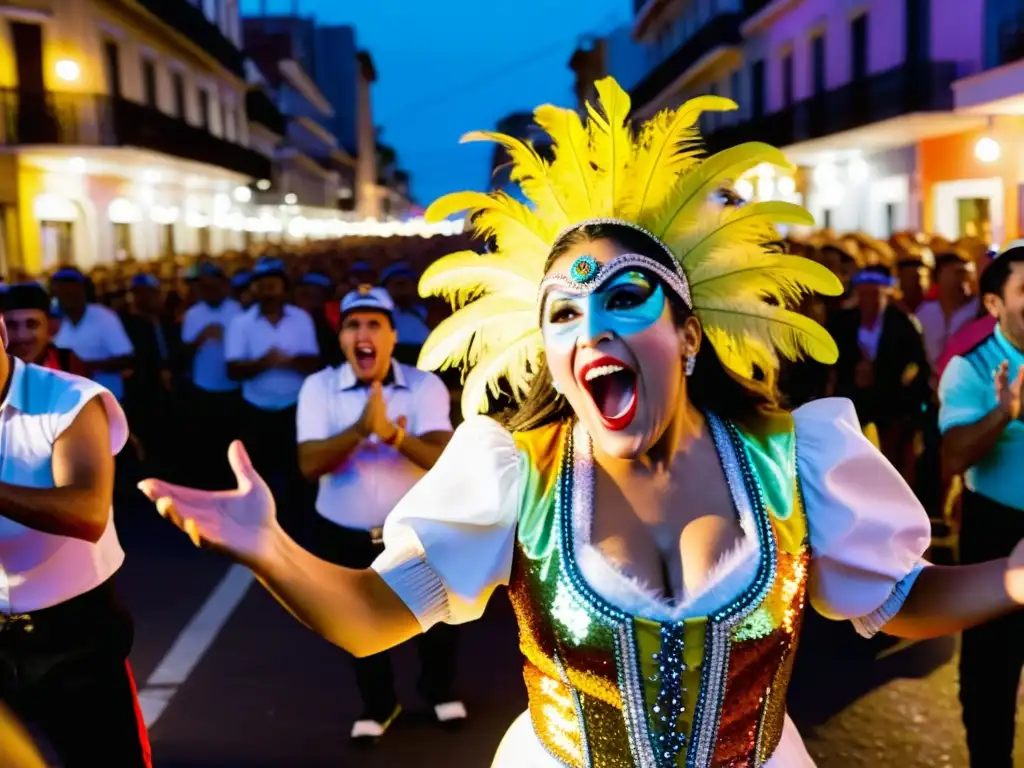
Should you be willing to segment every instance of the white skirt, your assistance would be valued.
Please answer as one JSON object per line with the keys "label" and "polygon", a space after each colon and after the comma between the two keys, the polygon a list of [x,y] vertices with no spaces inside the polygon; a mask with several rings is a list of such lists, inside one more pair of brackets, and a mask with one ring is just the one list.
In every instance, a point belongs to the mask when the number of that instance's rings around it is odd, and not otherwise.
{"label": "white skirt", "polygon": [[[514,722],[505,734],[492,764],[492,768],[560,768],[560,763],[551,756],[543,747],[533,728],[528,712],[524,712]],[[787,715],[781,740],[773,755],[765,764],[764,768],[815,768],[815,764],[808,752],[796,727]]]}

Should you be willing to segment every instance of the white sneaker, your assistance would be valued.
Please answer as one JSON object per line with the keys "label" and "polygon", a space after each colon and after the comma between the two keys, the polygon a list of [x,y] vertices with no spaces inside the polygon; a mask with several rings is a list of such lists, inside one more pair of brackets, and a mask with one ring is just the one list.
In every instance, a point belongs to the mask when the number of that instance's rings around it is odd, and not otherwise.
{"label": "white sneaker", "polygon": [[401,712],[401,707],[397,705],[395,709],[392,713],[385,721],[379,721],[366,718],[355,721],[351,730],[351,738],[355,740],[368,740],[381,738]]}
{"label": "white sneaker", "polygon": [[439,723],[449,723],[454,721],[465,720],[468,716],[467,710],[463,702],[456,700],[435,705],[434,708],[435,715]]}

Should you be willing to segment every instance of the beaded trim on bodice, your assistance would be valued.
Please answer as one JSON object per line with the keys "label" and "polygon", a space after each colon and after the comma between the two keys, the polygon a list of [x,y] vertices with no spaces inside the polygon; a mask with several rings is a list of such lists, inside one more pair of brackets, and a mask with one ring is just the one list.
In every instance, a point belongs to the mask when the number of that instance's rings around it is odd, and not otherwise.
{"label": "beaded trim on bodice", "polygon": [[[732,644],[772,636],[786,606],[764,608],[780,593],[778,542],[769,512],[740,434],[734,427],[709,416],[709,422],[739,517],[754,528],[760,555],[753,580],[738,597],[704,617],[658,622],[634,616],[604,598],[585,580],[576,558],[576,534],[588,543],[589,520],[593,510],[595,468],[589,437],[581,426],[564,429],[552,491],[552,544],[542,558],[532,557],[519,545],[510,590],[520,626],[534,727],[548,751],[567,766],[640,766],[648,768],[759,764],[756,755],[769,755],[778,739],[758,724],[747,748],[754,761],[721,763],[716,757]],[[765,642],[775,655],[789,656],[789,636]],[[763,720],[771,692],[762,689],[757,720]]]}

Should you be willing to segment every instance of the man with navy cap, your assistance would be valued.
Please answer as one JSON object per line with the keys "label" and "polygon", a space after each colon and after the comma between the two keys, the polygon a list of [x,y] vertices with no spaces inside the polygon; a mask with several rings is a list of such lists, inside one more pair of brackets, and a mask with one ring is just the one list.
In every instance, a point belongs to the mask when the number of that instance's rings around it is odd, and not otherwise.
{"label": "man with navy cap", "polygon": [[911,450],[916,432],[922,427],[921,414],[932,393],[929,384],[930,370],[921,334],[913,319],[889,300],[896,283],[887,266],[875,265],[860,270],[851,278],[851,286],[857,305],[838,311],[828,325],[839,349],[839,359],[834,369],[835,382],[834,395],[852,399],[862,425],[874,424],[878,430],[882,451],[908,481],[913,482],[914,455]]}
{"label": "man with navy cap", "polygon": [[286,301],[288,278],[282,261],[265,257],[257,263],[252,272],[252,289],[256,304],[230,321],[225,339],[225,355],[229,377],[241,384],[242,401],[241,436],[257,469],[270,483],[280,510],[290,509],[287,499],[302,497],[302,484],[295,452],[295,415],[299,391],[306,376],[321,367],[315,326],[308,313]]}
{"label": "man with navy cap", "polygon": [[[395,307],[386,290],[366,284],[345,296],[341,305],[340,345],[347,362],[321,371],[307,379],[299,396],[297,422],[299,463],[305,478],[319,481],[314,532],[310,542],[315,554],[333,563],[354,568],[367,568],[383,550],[380,531],[391,509],[436,461],[452,434],[449,393],[436,375],[396,362],[392,356],[397,340],[393,319]],[[421,663],[420,692],[441,722],[460,720],[466,717],[465,708],[453,693],[456,656],[456,628],[442,623],[418,639]],[[354,660],[357,679],[365,710],[350,732],[354,739],[379,739],[400,711],[388,654]]]}
{"label": "man with navy cap", "polygon": [[338,365],[344,360],[337,342],[337,331],[331,324],[326,315],[326,305],[333,292],[333,283],[327,275],[317,269],[306,272],[298,281],[294,293],[295,304],[310,315],[315,324],[322,362],[327,366],[332,367]]}
{"label": "man with navy cap", "polygon": [[195,427],[194,455],[189,456],[196,470],[198,484],[204,487],[228,486],[232,480],[230,474],[225,472],[222,459],[231,441],[237,437],[240,402],[239,384],[228,375],[224,341],[226,330],[232,320],[243,312],[241,305],[230,296],[231,286],[224,272],[216,265],[208,263],[201,265],[195,289],[199,300],[186,311],[182,323],[181,338],[191,359],[192,383],[190,420]]}
{"label": "man with navy cap", "polygon": [[84,376],[87,372],[86,367],[71,350],[57,347],[52,343],[53,333],[60,321],[55,315],[51,299],[39,283],[23,283],[10,286],[0,294],[0,305],[7,328],[9,341],[8,350],[24,362],[31,363],[53,370],[59,370]]}
{"label": "man with navy cap", "polygon": [[113,310],[88,300],[88,280],[78,269],[62,268],[51,277],[51,290],[62,315],[61,326],[53,341],[56,346],[71,349],[87,366],[93,379],[107,389],[120,401],[124,401],[125,391],[124,375],[134,364],[134,348],[121,320]]}

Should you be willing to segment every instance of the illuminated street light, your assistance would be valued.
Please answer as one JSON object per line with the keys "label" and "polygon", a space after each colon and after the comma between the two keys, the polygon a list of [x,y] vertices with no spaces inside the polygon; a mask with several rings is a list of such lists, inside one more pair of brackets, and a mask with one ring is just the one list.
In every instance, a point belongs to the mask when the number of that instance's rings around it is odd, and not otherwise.
{"label": "illuminated street light", "polygon": [[78,63],[70,59],[63,59],[56,62],[55,71],[58,78],[66,82],[75,82],[81,77],[81,70]]}
{"label": "illuminated street light", "polygon": [[240,203],[248,203],[252,198],[252,192],[250,188],[245,186],[238,186],[234,191],[234,199]]}
{"label": "illuminated street light", "polygon": [[297,202],[297,195],[293,193],[289,193],[284,196],[284,203],[287,205],[295,205]]}
{"label": "illuminated street light", "polygon": [[849,162],[848,171],[849,177],[852,182],[859,183],[864,182],[870,176],[870,167],[866,161],[860,157],[855,157]]}
{"label": "illuminated street light", "polygon": [[778,193],[784,197],[788,197],[794,194],[796,190],[796,181],[791,177],[786,176],[779,179],[777,183]]}
{"label": "illuminated street light", "polygon": [[990,136],[985,136],[978,140],[975,146],[975,155],[977,159],[983,163],[993,163],[999,160],[1001,153],[1001,148],[998,142]]}

